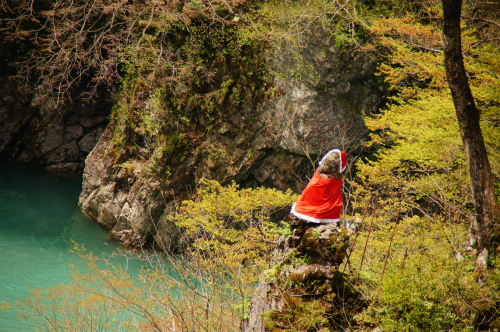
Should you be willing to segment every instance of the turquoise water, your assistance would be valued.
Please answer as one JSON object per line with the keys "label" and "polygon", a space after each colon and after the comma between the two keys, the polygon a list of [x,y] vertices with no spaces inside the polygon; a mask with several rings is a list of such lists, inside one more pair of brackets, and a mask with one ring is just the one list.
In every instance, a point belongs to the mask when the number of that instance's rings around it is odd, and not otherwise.
{"label": "turquoise water", "polygon": [[[86,217],[78,210],[77,203],[81,188],[81,179],[57,176],[41,170],[0,164],[0,305],[4,300],[13,303],[17,299],[23,299],[29,295],[29,288],[42,288],[57,284],[69,283],[71,279],[69,273],[71,269],[69,264],[79,264],[79,257],[70,251],[74,246],[72,240],[83,245],[96,255],[113,252],[121,246],[107,238],[107,231],[98,224]],[[32,330],[23,322],[18,320],[16,310],[10,309],[0,313],[0,332],[28,331]]]}

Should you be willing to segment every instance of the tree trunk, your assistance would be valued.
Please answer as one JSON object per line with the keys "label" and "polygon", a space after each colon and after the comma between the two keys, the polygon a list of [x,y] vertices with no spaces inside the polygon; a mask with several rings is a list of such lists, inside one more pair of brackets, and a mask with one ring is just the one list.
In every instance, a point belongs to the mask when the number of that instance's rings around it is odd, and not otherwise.
{"label": "tree trunk", "polygon": [[476,248],[479,254],[477,264],[478,268],[486,268],[487,258],[495,254],[495,249],[498,244],[499,234],[498,226],[500,213],[494,189],[493,179],[480,125],[480,112],[477,108],[468,83],[461,50],[460,20],[462,0],[442,0],[444,16],[443,33],[443,39],[446,75],[455,106],[466,159],[470,175],[474,206],[476,214],[474,227],[475,231]]}

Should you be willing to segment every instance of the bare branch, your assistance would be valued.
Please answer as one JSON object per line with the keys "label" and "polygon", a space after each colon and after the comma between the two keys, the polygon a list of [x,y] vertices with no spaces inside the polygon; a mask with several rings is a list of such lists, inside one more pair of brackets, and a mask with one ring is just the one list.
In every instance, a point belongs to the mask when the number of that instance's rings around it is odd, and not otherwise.
{"label": "bare branch", "polygon": [[492,24],[496,26],[496,27],[500,29],[500,23],[495,22],[495,21],[484,19],[479,18],[475,17],[461,16],[461,18],[464,18],[472,20],[480,21]]}

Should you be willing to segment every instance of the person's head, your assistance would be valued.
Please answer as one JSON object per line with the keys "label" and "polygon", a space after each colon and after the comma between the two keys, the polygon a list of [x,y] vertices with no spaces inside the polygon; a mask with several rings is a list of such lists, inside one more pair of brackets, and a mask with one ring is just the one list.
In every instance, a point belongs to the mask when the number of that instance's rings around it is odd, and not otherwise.
{"label": "person's head", "polygon": [[335,149],[329,151],[322,159],[319,163],[318,171],[321,173],[328,174],[341,173],[346,169],[347,165],[347,158],[345,152]]}

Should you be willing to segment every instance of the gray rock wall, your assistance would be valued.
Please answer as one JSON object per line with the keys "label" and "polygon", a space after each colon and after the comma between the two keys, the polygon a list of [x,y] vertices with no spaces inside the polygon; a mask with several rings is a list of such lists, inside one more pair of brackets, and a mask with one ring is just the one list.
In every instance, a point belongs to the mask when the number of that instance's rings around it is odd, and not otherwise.
{"label": "gray rock wall", "polygon": [[274,120],[278,131],[280,147],[298,154],[311,154],[320,155],[333,147],[344,149],[352,149],[359,145],[366,133],[363,120],[361,116],[362,112],[369,114],[378,109],[385,93],[383,86],[374,75],[376,60],[373,55],[351,50],[340,50],[335,47],[334,37],[326,35],[320,31],[313,31],[307,44],[299,52],[299,61],[293,47],[287,48],[285,44],[271,61],[276,71],[283,74],[277,76],[275,85],[287,93],[273,102],[274,106],[268,115]]}
{"label": "gray rock wall", "polygon": [[[79,205],[83,212],[95,219],[121,238],[124,230],[132,230],[134,238],[153,239],[167,250],[176,246],[175,229],[169,216],[173,212],[172,206],[189,197],[200,178],[205,177],[228,183],[233,180],[245,186],[261,185],[284,190],[290,188],[298,192],[302,190],[322,155],[331,148],[339,148],[349,151],[360,145],[366,132],[361,112],[372,112],[380,106],[384,97],[379,80],[374,74],[376,59],[366,54],[359,54],[351,50],[339,50],[332,46],[333,41],[322,37],[318,39],[311,38],[310,47],[303,48],[302,60],[309,64],[305,74],[288,78],[284,75],[277,74],[273,83],[279,97],[269,100],[257,108],[245,104],[239,109],[227,109],[225,114],[217,118],[199,120],[202,125],[209,124],[211,129],[203,133],[188,133],[182,153],[176,158],[168,157],[154,162],[160,166],[160,171],[151,171],[151,154],[141,153],[139,148],[126,162],[113,160],[113,153],[109,148],[114,136],[114,128],[110,125],[96,147],[87,158]],[[269,51],[269,64],[278,73],[283,72],[282,68],[300,71],[285,51]],[[172,159],[180,160],[173,164]],[[146,99],[143,104],[148,107]]]}
{"label": "gray rock wall", "polygon": [[62,106],[41,106],[29,94],[21,92],[16,84],[4,76],[0,76],[0,157],[11,162],[38,166],[68,172],[82,172],[85,158],[97,143],[108,121],[108,116],[111,106],[109,102],[99,101],[92,103],[81,103]]}
{"label": "gray rock wall", "polygon": [[83,172],[85,156],[94,148],[107,124],[112,104],[109,100],[109,95],[104,94],[92,102],[81,102],[76,97],[75,102],[56,105],[54,101],[46,100],[42,103],[41,95],[33,95],[21,89],[19,84],[8,78],[15,73],[15,68],[8,65],[16,60],[15,51],[18,45],[4,44],[0,42],[0,158],[15,163],[44,167],[65,172]]}

